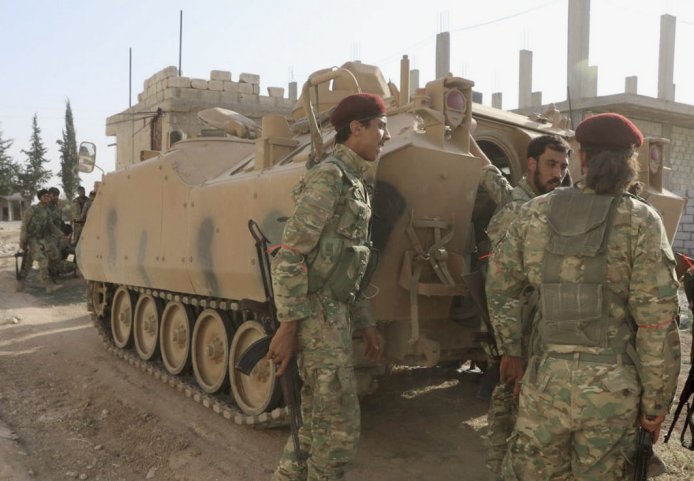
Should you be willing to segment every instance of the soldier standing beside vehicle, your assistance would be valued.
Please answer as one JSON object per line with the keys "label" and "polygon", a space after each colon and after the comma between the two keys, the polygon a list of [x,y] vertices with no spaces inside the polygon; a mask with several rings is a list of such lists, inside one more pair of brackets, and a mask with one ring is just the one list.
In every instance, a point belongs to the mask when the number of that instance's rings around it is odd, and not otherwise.
{"label": "soldier standing beside vehicle", "polygon": [[270,345],[268,357],[279,365],[278,375],[282,375],[296,350],[298,369],[302,379],[301,402],[303,425],[299,431],[301,451],[309,456],[305,464],[297,459],[292,439],[288,440],[282,457],[272,479],[276,481],[295,480],[342,480],[347,465],[354,456],[360,432],[360,414],[352,352],[352,330],[361,330],[366,345],[365,356],[373,362],[381,358],[384,340],[375,326],[369,300],[360,293],[370,255],[369,226],[371,211],[369,195],[363,176],[377,158],[385,142],[390,139],[386,124],[386,106],[381,98],[372,94],[354,94],[343,99],[329,117],[336,131],[335,148],[331,155],[310,170],[294,189],[295,211],[287,222],[279,249],[272,262],[272,280],[280,326]]}
{"label": "soldier standing beside vehicle", "polygon": [[77,189],[78,196],[74,199],[72,207],[72,219],[73,228],[72,241],[71,243],[73,247],[77,244],[83,227],[82,216],[86,204],[89,198],[85,194],[85,188],[80,185]]}
{"label": "soldier standing beside vehicle", "polygon": [[[675,261],[659,214],[645,202],[626,192],[639,171],[634,149],[644,141],[641,132],[625,117],[612,113],[595,115],[583,121],[576,129],[576,138],[580,145],[579,156],[585,177],[573,188],[559,189],[525,203],[502,242],[495,247],[488,271],[487,296],[501,356],[500,380],[515,382],[520,394],[518,418],[502,468],[503,480],[626,480],[636,452],[636,423],[657,437],[675,391],[680,362],[679,339],[674,317],[677,311],[677,283],[674,273]],[[530,283],[539,293],[538,311],[532,333],[538,339],[525,373],[522,360],[522,327],[516,314],[521,290]]]}
{"label": "soldier standing beside vehicle", "polygon": [[47,207],[50,201],[50,195],[47,189],[42,189],[37,192],[39,203],[31,206],[26,210],[23,216],[20,237],[20,248],[25,254],[22,270],[20,273],[17,290],[23,290],[23,283],[32,267],[33,261],[37,261],[39,265],[39,285],[49,293],[59,289],[62,285],[50,283],[49,266],[51,262],[57,262],[56,258],[57,253],[52,247],[52,242],[49,236],[62,234],[51,220]]}
{"label": "soldier standing beside vehicle", "polygon": [[[529,142],[527,149],[527,175],[520,179],[516,187],[512,188],[499,171],[484,154],[474,140],[471,141],[471,152],[480,159],[483,172],[480,182],[497,204],[497,209],[486,230],[492,248],[500,242],[509,226],[525,203],[535,197],[549,192],[562,185],[567,175],[571,150],[567,142],[557,135],[542,135]],[[516,418],[517,409],[513,395],[513,386],[503,383],[497,383],[491,395],[488,417],[487,449],[487,466],[494,474],[499,474],[502,462],[507,449],[508,440],[512,433]],[[524,289],[520,299],[522,331],[522,356],[525,363],[528,359],[529,335],[538,295],[529,287]],[[498,368],[499,359],[493,359],[490,367],[494,369]]]}

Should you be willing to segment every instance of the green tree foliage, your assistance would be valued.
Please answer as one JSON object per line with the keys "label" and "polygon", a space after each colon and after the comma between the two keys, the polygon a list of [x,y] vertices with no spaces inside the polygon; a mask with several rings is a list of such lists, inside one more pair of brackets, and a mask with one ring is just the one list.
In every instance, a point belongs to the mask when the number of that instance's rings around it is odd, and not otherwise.
{"label": "green tree foliage", "polygon": [[78,167],[78,155],[76,139],[76,135],[74,127],[72,111],[69,100],[66,99],[65,128],[62,133],[62,139],[56,142],[60,146],[61,158],[61,180],[64,192],[67,199],[71,199],[75,196],[77,187],[79,187],[80,183]]}
{"label": "green tree foliage", "polygon": [[9,154],[8,152],[14,141],[7,139],[8,140],[3,139],[3,133],[0,129],[0,195],[6,196],[17,192],[18,188],[17,184],[18,180],[19,167]]}
{"label": "green tree foliage", "polygon": [[25,165],[21,166],[18,176],[18,182],[19,190],[25,199],[31,202],[40,187],[51,178],[52,172],[43,165],[49,162],[45,157],[47,150],[43,144],[41,137],[41,131],[38,125],[37,115],[35,114],[32,121],[32,132],[30,142],[30,148],[21,152],[27,156]]}

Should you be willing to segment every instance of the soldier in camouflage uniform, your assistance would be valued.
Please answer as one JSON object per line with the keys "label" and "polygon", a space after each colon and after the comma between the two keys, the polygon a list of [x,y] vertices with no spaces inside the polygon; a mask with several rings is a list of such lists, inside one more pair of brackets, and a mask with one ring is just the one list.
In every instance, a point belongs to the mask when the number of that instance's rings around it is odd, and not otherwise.
{"label": "soldier in camouflage uniform", "polygon": [[305,463],[298,461],[291,437],[272,479],[276,481],[294,481],[343,480],[346,466],[354,456],[360,432],[360,415],[352,353],[352,330],[361,330],[366,344],[366,358],[377,362],[383,350],[383,340],[375,325],[368,300],[360,293],[370,257],[369,226],[371,211],[369,196],[363,176],[377,158],[384,143],[390,138],[386,125],[386,108],[381,98],[371,94],[356,94],[342,99],[329,119],[337,131],[335,148],[331,155],[310,170],[294,189],[296,209],[285,228],[280,247],[272,263],[272,279],[280,326],[271,342],[268,357],[279,365],[278,376],[283,373],[294,351],[303,383],[301,401],[303,424],[299,432],[301,451],[309,456]]}
{"label": "soldier in camouflage uniform", "polygon": [[39,285],[45,288],[48,293],[52,292],[63,286],[56,284],[50,284],[49,279],[49,265],[58,261],[58,253],[50,239],[50,235],[58,235],[60,232],[50,219],[50,215],[47,207],[50,201],[50,194],[46,189],[42,189],[37,192],[39,203],[31,206],[26,210],[23,216],[20,234],[20,248],[25,254],[17,290],[23,290],[23,283],[32,267],[33,261],[37,261],[39,265]]}
{"label": "soldier in camouflage uniform", "polygon": [[83,226],[82,218],[87,203],[89,199],[85,194],[85,188],[80,185],[77,189],[78,196],[74,200],[72,206],[72,224],[74,225],[71,244],[74,248],[79,240]]}
{"label": "soldier in camouflage uniform", "polygon": [[[618,114],[599,114],[582,121],[575,133],[581,147],[579,156],[585,176],[574,188],[559,189],[525,203],[502,242],[495,247],[488,271],[487,293],[491,316],[502,357],[500,372],[502,381],[512,381],[520,391],[518,420],[502,468],[503,480],[567,480],[588,481],[627,480],[636,450],[636,424],[653,433],[656,440],[675,391],[680,362],[679,338],[674,318],[677,311],[677,283],[674,273],[675,262],[660,216],[652,207],[626,191],[639,171],[633,148],[641,146],[643,135],[630,121]],[[533,322],[534,350],[525,373],[522,360],[522,327],[517,317],[518,295],[528,283],[539,292],[538,311]]]}
{"label": "soldier in camouflage uniform", "polygon": [[49,271],[51,278],[56,279],[62,274],[74,272],[75,264],[66,259],[69,254],[73,251],[70,245],[69,239],[70,233],[68,233],[69,227],[64,221],[63,212],[59,203],[60,190],[54,186],[48,189],[51,199],[47,207],[52,222],[57,229],[50,232],[49,239],[53,246],[52,248],[57,252],[57,257],[51,257],[57,259],[49,264]]}
{"label": "soldier in camouflage uniform", "polygon": [[[474,140],[471,141],[471,152],[480,158],[482,169],[480,185],[484,187],[497,205],[497,210],[489,223],[486,231],[492,247],[498,244],[511,223],[517,216],[522,206],[532,198],[550,192],[562,184],[567,175],[571,149],[565,141],[556,135],[542,135],[532,140],[527,146],[527,175],[520,180],[514,189],[479,148]],[[503,383],[497,383],[491,395],[488,417],[487,448],[487,466],[493,473],[498,474],[515,424],[517,408],[513,396],[513,386]],[[529,332],[537,298],[532,288],[526,288],[519,302],[521,309],[523,359],[527,363],[528,355]],[[493,359],[492,368],[498,366],[498,359]]]}

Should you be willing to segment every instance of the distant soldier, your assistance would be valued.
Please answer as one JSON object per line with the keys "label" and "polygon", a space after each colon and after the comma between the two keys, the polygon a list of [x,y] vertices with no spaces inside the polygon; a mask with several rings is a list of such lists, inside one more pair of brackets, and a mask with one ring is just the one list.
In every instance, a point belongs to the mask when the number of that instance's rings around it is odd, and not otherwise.
{"label": "distant soldier", "polygon": [[47,207],[50,201],[50,194],[46,189],[42,189],[37,192],[39,203],[31,206],[24,212],[20,234],[20,249],[25,252],[25,256],[17,290],[23,290],[23,283],[32,267],[33,261],[39,262],[39,285],[49,293],[59,289],[62,285],[50,283],[49,265],[58,261],[58,253],[50,236],[58,236],[62,234],[52,222]]}
{"label": "distant soldier", "polygon": [[[629,120],[619,114],[599,114],[586,119],[576,128],[576,138],[580,144],[579,156],[585,177],[573,188],[561,188],[526,203],[510,226],[503,241],[494,248],[488,272],[487,296],[501,356],[500,380],[514,383],[520,391],[518,418],[502,468],[503,480],[627,480],[636,455],[636,424],[653,433],[655,441],[674,395],[680,363],[679,338],[675,321],[678,285],[674,272],[675,261],[659,214],[645,202],[626,192],[639,171],[634,149],[642,144],[642,133]],[[517,314],[520,291],[529,284],[539,293],[538,312],[533,323],[534,349],[525,372],[522,357],[522,327]]]}
{"label": "distant soldier", "polygon": [[[497,205],[497,209],[486,230],[492,247],[498,244],[524,204],[538,195],[545,194],[562,185],[567,175],[571,150],[567,142],[557,135],[543,135],[533,139],[527,146],[527,175],[520,179],[516,187],[512,188],[500,172],[481,151],[473,139],[471,146],[471,152],[480,158],[483,171],[480,185],[484,186]],[[493,473],[498,474],[515,424],[517,410],[513,395],[513,387],[503,383],[498,383],[492,392],[488,416],[487,453],[487,465]],[[529,285],[522,293],[520,300],[520,320],[522,324],[522,358],[527,362],[529,351],[529,336],[538,296]],[[490,367],[494,369],[498,368],[499,359],[495,359]]]}
{"label": "distant soldier", "polygon": [[276,481],[343,481],[346,467],[355,454],[360,431],[360,414],[352,352],[352,330],[360,330],[365,342],[367,358],[376,362],[383,353],[383,340],[375,325],[368,300],[361,289],[370,255],[369,236],[370,198],[363,176],[377,158],[383,145],[390,137],[386,124],[386,106],[381,98],[372,94],[356,94],[343,98],[329,118],[337,131],[333,154],[308,171],[294,190],[295,212],[287,222],[279,249],[272,263],[272,279],[280,326],[271,342],[268,357],[279,365],[278,375],[284,372],[295,350],[302,380],[301,403],[303,425],[299,432],[301,451],[308,456],[305,464],[299,461],[291,437],[272,479]]}
{"label": "distant soldier", "polygon": [[74,200],[72,206],[72,221],[73,227],[72,240],[71,244],[75,246],[79,240],[83,226],[82,217],[88,198],[85,194],[85,189],[81,185],[77,189],[78,196]]}

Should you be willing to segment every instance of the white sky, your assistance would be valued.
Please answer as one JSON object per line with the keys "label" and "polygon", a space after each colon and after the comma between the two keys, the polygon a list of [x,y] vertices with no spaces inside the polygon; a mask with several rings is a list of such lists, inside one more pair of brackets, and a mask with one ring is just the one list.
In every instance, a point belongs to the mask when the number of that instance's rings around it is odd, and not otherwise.
{"label": "white sky", "polygon": [[[210,70],[230,70],[234,81],[242,71],[261,75],[261,94],[270,86],[286,87],[292,79],[301,84],[313,71],[355,59],[379,66],[387,78],[399,83],[399,60],[404,53],[411,58],[411,68],[420,69],[420,86],[434,77],[436,33],[451,32],[451,72],[473,80],[489,105],[492,92],[503,92],[505,109],[517,107],[519,49],[533,50],[533,91],[543,91],[543,102],[565,100],[568,0],[353,0],[347,1],[313,0],[195,0],[0,0],[0,41],[3,65],[0,71],[0,127],[4,139],[15,140],[10,153],[18,162],[26,159],[20,150],[29,148],[32,115],[36,112],[53,173],[59,173],[59,153],[56,141],[62,137],[66,98],[71,101],[78,141],[89,140],[97,143],[97,161],[107,172],[115,167],[115,138],[105,136],[105,118],[128,108],[128,48],[133,49],[132,78],[134,104],[146,78],[168,65],[178,65],[179,11],[183,10],[182,75],[208,79]],[[660,15],[667,12],[677,17],[675,64],[676,101],[694,104],[694,68],[690,57],[694,50],[694,0],[592,0],[591,17],[590,65],[598,65],[598,94],[623,93],[625,76],[638,75],[638,93],[656,97]],[[88,191],[101,173],[81,176]]]}

